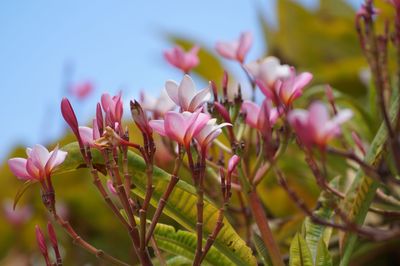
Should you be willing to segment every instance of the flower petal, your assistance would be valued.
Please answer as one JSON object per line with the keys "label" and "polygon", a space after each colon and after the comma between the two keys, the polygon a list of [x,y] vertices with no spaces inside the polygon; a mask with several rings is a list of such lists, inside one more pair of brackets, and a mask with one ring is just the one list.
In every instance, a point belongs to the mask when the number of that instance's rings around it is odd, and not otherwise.
{"label": "flower petal", "polygon": [[182,144],[184,143],[184,139],[185,133],[188,127],[188,126],[185,120],[182,115],[182,114],[175,112],[167,112],[165,116],[164,124],[165,130],[166,135],[173,140],[177,141],[177,142]]}
{"label": "flower petal", "polygon": [[81,137],[82,143],[85,145],[92,145],[94,139],[93,136],[93,129],[88,127],[80,126],[79,128],[79,132]]}
{"label": "flower petal", "polygon": [[210,89],[211,88],[207,87],[197,93],[193,98],[190,103],[188,110],[189,111],[193,112],[200,107],[211,98],[211,94]]}
{"label": "flower petal", "polygon": [[165,88],[169,97],[170,97],[172,101],[174,101],[176,105],[180,105],[179,102],[179,92],[178,90],[179,86],[176,82],[172,80],[168,80],[165,84]]}
{"label": "flower petal", "polygon": [[241,111],[246,114],[246,120],[245,122],[250,126],[254,128],[257,128],[257,124],[260,111],[260,107],[255,104],[254,102],[248,101],[244,101],[241,108]]}
{"label": "flower petal", "polygon": [[8,160],[8,164],[10,169],[15,176],[19,179],[23,180],[27,180],[32,178],[29,174],[26,169],[27,160],[23,158],[13,158]]}
{"label": "flower petal", "polygon": [[195,97],[197,92],[196,87],[193,80],[192,79],[189,75],[184,75],[184,76],[179,86],[178,92],[179,100],[179,106],[185,110],[185,111],[189,110],[189,106],[191,101]]}
{"label": "flower petal", "polygon": [[217,42],[215,48],[218,54],[223,57],[227,59],[235,60],[236,59],[237,51],[239,44],[237,41],[232,41],[234,42]]}
{"label": "flower petal", "polygon": [[241,62],[243,61],[252,44],[252,36],[251,32],[245,32],[240,35],[239,43],[238,48],[236,53],[237,55],[237,59]]}
{"label": "flower petal", "polygon": [[164,126],[165,122],[164,120],[152,120],[148,122],[150,123],[149,124],[152,128],[155,131],[159,134],[163,136],[167,136]]}

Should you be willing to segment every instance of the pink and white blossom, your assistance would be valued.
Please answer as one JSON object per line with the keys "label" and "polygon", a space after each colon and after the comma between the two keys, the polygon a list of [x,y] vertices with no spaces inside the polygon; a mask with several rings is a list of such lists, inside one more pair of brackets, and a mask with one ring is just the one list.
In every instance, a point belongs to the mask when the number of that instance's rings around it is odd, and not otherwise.
{"label": "pink and white blossom", "polygon": [[101,137],[98,127],[97,119],[93,119],[93,128],[88,127],[84,126],[80,126],[79,129],[79,133],[83,144],[91,147],[95,147],[95,141]]}
{"label": "pink and white blossom", "polygon": [[215,47],[218,54],[227,59],[236,60],[242,64],[252,44],[252,36],[251,32],[242,32],[238,40],[236,40],[229,42],[217,42]]}
{"label": "pink and white blossom", "polygon": [[322,149],[326,147],[327,143],[332,139],[340,135],[341,131],[340,125],[350,119],[353,115],[351,110],[347,109],[339,111],[333,118],[329,118],[329,114],[326,106],[320,102],[314,102],[309,108],[308,110],[296,109],[290,112],[288,116],[288,121],[294,129],[301,142],[307,147],[311,147],[312,145],[316,145]]}
{"label": "pink and white blossom", "polygon": [[140,103],[143,110],[151,112],[157,117],[162,116],[168,111],[171,111],[176,105],[171,99],[168,95],[166,88],[162,89],[160,94],[158,98],[156,98],[144,92],[141,92]]}
{"label": "pink and white blossom", "polygon": [[232,156],[229,160],[228,165],[228,169],[227,169],[230,174],[234,171],[235,171],[235,170],[237,166],[240,162],[240,160],[241,158],[237,155],[236,154]]}
{"label": "pink and white blossom", "polygon": [[290,66],[285,64],[286,65],[281,65],[279,59],[270,55],[269,57],[246,64],[244,67],[253,79],[255,81],[262,84],[266,88],[272,89],[274,86],[276,81],[282,79],[287,79],[290,75]]}
{"label": "pink and white blossom", "polygon": [[226,126],[233,126],[229,123],[223,123],[218,125],[216,122],[218,121],[214,118],[209,120],[208,120],[205,126],[195,135],[195,139],[196,139],[200,147],[204,150],[206,150],[212,143],[222,132],[222,128]]}
{"label": "pink and white blossom", "polygon": [[176,104],[181,107],[181,110],[184,111],[195,112],[199,108],[203,106],[211,97],[211,91],[209,87],[207,87],[199,91],[197,91],[195,84],[191,77],[185,74],[180,84],[178,84],[172,80],[167,81],[165,85],[166,90],[169,96],[172,100]]}
{"label": "pink and white blossom", "polygon": [[5,200],[2,205],[3,205],[3,210],[4,216],[7,220],[7,221],[13,225],[18,226],[28,221],[32,215],[32,208],[29,206],[19,206],[18,208],[14,209],[12,200]]}
{"label": "pink and white blossom", "polygon": [[108,93],[104,93],[101,97],[101,104],[104,111],[106,115],[106,124],[114,128],[114,126],[117,122],[120,126],[123,113],[123,106],[122,95],[120,92],[119,94],[114,96],[110,96]]}
{"label": "pink and white blossom", "polygon": [[152,120],[149,122],[154,131],[175,141],[185,146],[185,147],[189,147],[193,137],[199,133],[210,119],[209,115],[202,113],[201,114],[199,110],[194,113],[186,112],[181,113],[170,111],[165,114],[164,120]]}
{"label": "pink and white blossom", "polygon": [[8,160],[8,162],[10,169],[17,178],[21,180],[29,180],[31,179],[42,180],[51,175],[52,171],[64,161],[68,153],[61,150],[59,150],[57,146],[53,151],[49,152],[46,148],[41,145],[37,144],[32,149],[27,147],[26,152],[29,158],[12,158]]}
{"label": "pink and white blossom", "polygon": [[164,56],[167,61],[172,65],[181,70],[185,73],[188,73],[195,67],[199,64],[199,60],[198,53],[200,48],[196,45],[191,48],[192,49],[187,52],[185,52],[180,46],[176,46],[170,50],[164,52]]}
{"label": "pink and white blossom", "polygon": [[[293,101],[301,96],[305,87],[309,84],[313,77],[312,73],[307,72],[303,72],[296,76],[296,72],[294,68],[291,68],[290,77],[286,79],[282,80],[278,80],[275,85],[275,90],[280,102],[286,106],[290,106],[293,102]],[[267,95],[269,94],[265,89],[263,92]]]}
{"label": "pink and white blossom", "polygon": [[242,104],[241,110],[246,116],[245,122],[251,127],[257,129],[261,131],[265,130],[269,130],[276,122],[279,116],[278,112],[276,108],[272,108],[270,101],[266,99],[260,108],[255,102],[245,100]]}

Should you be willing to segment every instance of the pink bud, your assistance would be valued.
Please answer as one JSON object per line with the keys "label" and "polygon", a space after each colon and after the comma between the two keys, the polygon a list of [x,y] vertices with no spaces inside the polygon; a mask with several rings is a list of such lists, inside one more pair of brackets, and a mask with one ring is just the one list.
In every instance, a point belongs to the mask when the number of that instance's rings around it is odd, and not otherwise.
{"label": "pink bud", "polygon": [[113,181],[110,179],[108,179],[107,182],[107,187],[110,193],[114,195],[117,195],[118,194],[113,184]]}
{"label": "pink bud", "polygon": [[229,77],[229,76],[226,70],[224,70],[223,78],[222,83],[223,93],[225,100],[227,97],[228,92],[227,94],[228,87]]}
{"label": "pink bud", "polygon": [[44,236],[41,230],[38,225],[35,226],[36,238],[40,251],[44,257],[47,257],[48,255],[47,247],[46,245]]}
{"label": "pink bud", "polygon": [[138,127],[142,133],[143,133],[150,136],[152,133],[153,132],[152,129],[149,124],[148,119],[140,104],[135,100],[136,101],[130,101],[130,105],[131,111],[132,116],[135,123]]}
{"label": "pink bud", "polygon": [[213,92],[214,100],[214,101],[218,101],[218,90],[214,81],[210,81],[209,83],[209,87],[211,87]]}
{"label": "pink bud", "polygon": [[58,247],[58,244],[56,234],[54,229],[51,223],[49,222],[48,221],[47,227],[51,243],[52,243],[53,248]]}
{"label": "pink bud", "polygon": [[235,171],[236,168],[239,163],[241,158],[237,155],[233,155],[230,159],[228,163],[228,173],[230,173],[230,174],[234,171]]}
{"label": "pink bud", "polygon": [[104,124],[103,115],[100,103],[97,103],[96,110],[96,118],[97,126],[100,136],[103,134],[104,128]]}
{"label": "pink bud", "polygon": [[214,102],[214,106],[215,108],[222,117],[227,123],[231,123],[231,121],[230,116],[228,111],[222,104],[218,102]]}
{"label": "pink bud", "polygon": [[70,105],[70,101],[67,98],[63,98],[61,104],[61,109],[62,115],[64,119],[70,127],[73,132],[78,140],[81,145],[81,141],[79,133],[79,127],[77,119],[71,104]]}

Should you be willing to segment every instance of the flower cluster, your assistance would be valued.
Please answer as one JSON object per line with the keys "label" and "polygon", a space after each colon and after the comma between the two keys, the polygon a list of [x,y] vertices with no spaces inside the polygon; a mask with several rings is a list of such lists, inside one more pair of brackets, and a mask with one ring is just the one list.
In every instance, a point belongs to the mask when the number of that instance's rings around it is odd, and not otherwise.
{"label": "flower cluster", "polygon": [[[193,263],[197,266],[202,263],[225,223],[224,218],[234,190],[238,193],[238,201],[243,205],[239,209],[243,210],[244,219],[249,219],[248,207],[260,231],[262,238],[270,253],[273,265],[283,265],[277,243],[271,240],[267,218],[263,212],[256,187],[269,170],[274,170],[284,188],[286,183],[276,163],[290,141],[296,142],[300,151],[304,152],[310,168],[323,188],[329,187],[322,180],[318,166],[315,162],[314,150],[326,154],[331,141],[342,133],[341,125],[352,117],[352,112],[347,109],[340,110],[336,105],[332,89],[328,90],[328,101],[334,107],[331,119],[328,108],[320,101],[313,102],[307,110],[296,108],[296,101],[314,78],[311,73],[296,71],[295,67],[280,63],[278,58],[271,56],[250,62],[245,62],[253,40],[251,32],[243,32],[235,42],[218,42],[215,47],[218,54],[239,64],[249,80],[240,86],[231,86],[227,72],[223,75],[221,88],[213,81],[199,91],[189,73],[200,63],[199,46],[195,46],[188,52],[177,46],[163,54],[169,63],[183,72],[183,77],[180,83],[170,80],[166,81],[159,97],[155,98],[142,92],[138,101],[130,101],[130,111],[138,134],[132,139],[123,116],[124,112],[122,93],[112,96],[105,92],[96,106],[96,114],[90,126],[80,125],[70,102],[66,97],[61,101],[61,113],[77,139],[82,157],[79,165],[89,168],[95,186],[116,217],[126,229],[132,241],[132,247],[142,265],[152,265],[148,247],[153,238],[156,226],[179,179],[181,165],[185,166],[193,186],[190,194],[196,198],[196,225],[194,229],[197,240]],[[127,265],[87,243],[75,232],[70,224],[57,215],[55,208],[55,193],[51,181],[52,173],[67,159],[67,153],[57,148],[49,152],[44,146],[38,145],[27,149],[27,158],[13,158],[8,161],[11,170],[20,180],[40,182],[45,205],[54,218],[81,247],[112,264]],[[205,228],[204,221],[205,203],[210,204],[206,196],[216,189],[207,187],[209,183],[219,185],[221,194],[214,199],[221,204],[209,236],[204,243]],[[170,171],[168,185],[161,190],[154,185],[155,178],[161,171],[154,170],[162,164],[155,159],[162,149],[174,159],[174,167],[165,169]],[[40,251],[49,265],[50,260],[42,232],[37,226],[36,230]],[[132,175],[141,172],[141,199],[131,192],[136,183]],[[54,250],[58,248],[53,228],[48,227]],[[150,214],[148,210],[150,204],[158,200],[154,214]],[[242,96],[245,89],[252,92],[251,100]],[[140,159],[131,166],[134,152],[140,155]],[[91,89],[84,87],[79,95],[86,93]],[[244,205],[243,196],[247,197],[249,207]],[[105,181],[101,180],[99,172],[107,177]],[[167,161],[167,156],[161,156],[163,162]],[[361,146],[361,140],[357,139],[357,145]],[[257,158],[255,162],[250,161],[252,157]],[[153,137],[154,132],[160,136]],[[294,195],[287,187],[290,195]]]}

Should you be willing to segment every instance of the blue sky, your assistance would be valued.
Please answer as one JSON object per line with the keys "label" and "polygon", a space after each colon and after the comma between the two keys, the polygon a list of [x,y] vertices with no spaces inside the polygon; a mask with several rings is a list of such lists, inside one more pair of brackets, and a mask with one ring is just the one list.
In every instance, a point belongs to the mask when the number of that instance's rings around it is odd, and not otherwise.
{"label": "blue sky", "polygon": [[[202,45],[210,47],[218,40],[232,40],[243,30],[251,30],[256,38],[261,38],[256,16],[256,7],[261,7],[269,21],[274,22],[274,1],[269,0],[237,1],[222,0],[184,1],[174,0],[164,1],[104,0],[88,1],[74,0],[62,1],[46,0],[24,1],[0,1],[0,119],[2,126],[0,133],[0,160],[4,158],[13,146],[20,144],[28,146],[38,143],[45,144],[56,139],[65,128],[59,109],[60,99],[66,94],[62,87],[66,79],[65,70],[67,65],[72,69],[70,77],[72,81],[92,80],[97,88],[92,98],[76,106],[82,123],[88,120],[93,112],[95,103],[104,91],[112,93],[122,90],[126,97],[137,97],[141,89],[149,91],[156,95],[167,79],[180,80],[181,74],[167,65],[162,56],[162,51],[170,46],[165,37],[165,33],[172,32],[202,41]],[[256,41],[248,58],[253,59],[257,58],[263,50],[261,43]],[[304,4],[311,7],[316,5],[317,0],[301,0]],[[362,0],[352,0],[353,5],[358,6]]]}

